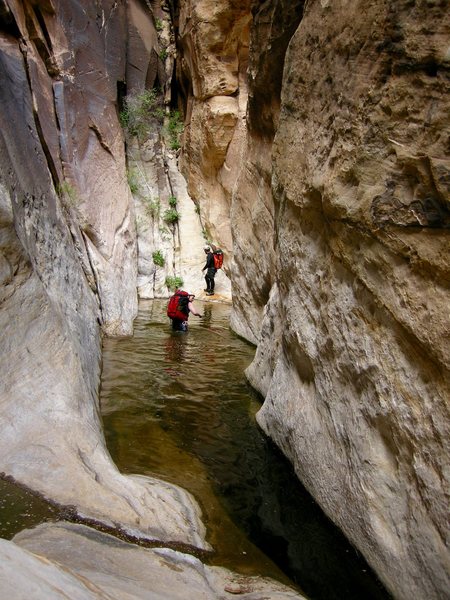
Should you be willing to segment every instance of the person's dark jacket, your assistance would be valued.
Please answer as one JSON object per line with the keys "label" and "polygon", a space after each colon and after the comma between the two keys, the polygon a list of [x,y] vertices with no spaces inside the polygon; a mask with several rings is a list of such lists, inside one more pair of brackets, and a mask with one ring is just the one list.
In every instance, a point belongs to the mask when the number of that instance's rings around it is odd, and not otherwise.
{"label": "person's dark jacket", "polygon": [[203,270],[207,269],[207,275],[210,277],[214,277],[215,274],[217,270],[216,269],[214,265],[214,257],[212,252],[208,252],[207,256],[206,257],[206,262],[205,266]]}

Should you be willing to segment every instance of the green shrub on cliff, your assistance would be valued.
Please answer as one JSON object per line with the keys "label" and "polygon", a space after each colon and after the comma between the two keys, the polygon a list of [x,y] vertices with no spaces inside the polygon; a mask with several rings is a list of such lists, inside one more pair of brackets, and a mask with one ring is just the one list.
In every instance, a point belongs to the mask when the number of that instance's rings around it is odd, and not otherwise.
{"label": "green shrub on cliff", "polygon": [[167,288],[171,291],[173,291],[183,286],[184,282],[182,278],[178,276],[167,276],[165,280],[165,284]]}
{"label": "green shrub on cliff", "polygon": [[184,129],[184,125],[179,111],[175,110],[170,112],[169,118],[167,126],[168,144],[172,150],[176,150],[180,148],[181,144],[180,139]]}
{"label": "green shrub on cliff", "polygon": [[174,224],[179,221],[180,216],[176,208],[169,208],[164,212],[163,219],[166,223],[170,224]]}
{"label": "green shrub on cliff", "polygon": [[162,267],[165,265],[165,259],[161,251],[162,250],[155,250],[152,254],[153,261],[155,265]]}
{"label": "green shrub on cliff", "polygon": [[126,97],[124,103],[124,107],[119,116],[121,125],[130,136],[135,136],[141,139],[145,139],[151,133],[152,120],[156,120],[161,121],[161,102],[156,89],[146,90],[138,94],[132,94]]}

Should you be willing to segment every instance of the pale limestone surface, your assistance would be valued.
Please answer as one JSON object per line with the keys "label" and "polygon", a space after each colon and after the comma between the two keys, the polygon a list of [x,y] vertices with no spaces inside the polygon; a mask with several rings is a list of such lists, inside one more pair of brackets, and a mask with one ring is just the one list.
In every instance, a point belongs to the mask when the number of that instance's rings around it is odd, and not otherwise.
{"label": "pale limestone surface", "polygon": [[[18,547],[38,555],[35,560],[42,560],[41,555],[55,564],[54,571],[59,567],[65,580],[71,575],[82,580],[96,591],[100,590],[106,597],[121,600],[127,598],[161,600],[173,599],[186,600],[223,600],[237,596],[247,600],[259,600],[263,597],[268,600],[301,599],[302,595],[276,581],[264,578],[239,575],[223,568],[207,566],[194,556],[166,548],[145,549],[137,547],[113,537],[81,525],[60,523],[42,525],[32,530],[26,530],[15,536],[14,543],[4,544],[4,552],[23,560]],[[31,563],[31,557],[28,553],[25,558]],[[17,598],[12,590],[11,600]],[[65,581],[63,585],[70,589]]]}
{"label": "pale limestone surface", "polygon": [[[198,506],[189,494],[174,486],[152,479],[120,475],[107,452],[99,419],[98,394],[101,353],[101,327],[107,334],[129,334],[137,305],[136,282],[136,246],[129,191],[126,181],[123,141],[115,109],[116,77],[122,76],[124,65],[122,55],[126,40],[122,29],[125,18],[122,6],[97,5],[100,13],[71,2],[62,3],[56,16],[50,2],[35,9],[28,3],[9,2],[4,16],[12,30],[24,33],[21,42],[12,35],[0,37],[0,79],[9,84],[0,87],[0,259],[2,277],[0,323],[0,368],[2,373],[0,392],[0,471],[61,504],[71,504],[79,514],[127,530],[140,537],[166,539],[207,547]],[[55,56],[49,52],[46,35],[53,39]],[[98,66],[95,77],[86,66]],[[40,22],[34,11],[42,11]],[[97,27],[96,16],[104,26]]]}
{"label": "pale limestone surface", "polygon": [[43,557],[27,551],[12,542],[0,538],[0,577],[2,597],[9,600],[65,600],[69,599],[86,600],[108,600],[112,598],[91,582],[69,570]]}
{"label": "pale limestone surface", "polygon": [[[138,260],[138,272],[137,285],[139,297],[145,299],[163,297],[167,297],[169,292],[165,284],[166,276],[180,275],[180,271],[174,270],[175,248],[178,244],[179,232],[178,226],[165,223],[163,218],[165,211],[169,209],[169,198],[173,196],[177,198],[177,204],[181,199],[178,193],[175,195],[172,182],[172,172],[168,167],[160,137],[155,124],[155,131],[151,133],[145,141],[141,143],[135,138],[128,140],[128,168],[136,188],[133,194],[137,226]],[[155,264],[152,257],[155,251],[161,253],[165,263],[162,267]],[[200,235],[196,245],[201,247],[202,242]]]}
{"label": "pale limestone surface", "polygon": [[[134,194],[135,208],[137,223],[138,261],[138,294],[143,299],[168,297],[171,293],[165,283],[166,277],[176,275],[184,281],[182,288],[194,294],[199,299],[205,299],[204,289],[206,284],[202,270],[205,264],[204,244],[205,240],[202,234],[202,223],[195,205],[188,193],[186,183],[178,168],[178,161],[176,155],[165,148],[160,135],[155,131],[144,144],[139,144],[136,139],[130,141],[128,149],[129,167],[138,188]],[[231,302],[231,283],[223,268],[216,275],[216,299]],[[176,198],[176,209],[181,217],[175,225],[164,223],[164,212],[170,208],[169,201],[171,197]],[[157,249],[164,258],[164,266],[159,266],[154,263],[153,254]]]}
{"label": "pale limestone surface", "polygon": [[[171,177],[173,188],[178,199],[180,214],[180,218],[177,242],[175,248],[175,261],[177,265],[177,272],[180,272],[184,283],[184,288],[190,292],[195,294],[198,299],[206,299],[204,291],[206,283],[204,278],[205,272],[202,270],[206,262],[206,256],[204,250],[205,242],[201,229],[201,222],[195,206],[187,191],[186,181],[179,171],[177,161],[173,158],[168,160],[168,166]],[[223,269],[217,271],[215,278],[215,299],[223,301],[231,301],[231,283],[225,272],[226,264]]]}

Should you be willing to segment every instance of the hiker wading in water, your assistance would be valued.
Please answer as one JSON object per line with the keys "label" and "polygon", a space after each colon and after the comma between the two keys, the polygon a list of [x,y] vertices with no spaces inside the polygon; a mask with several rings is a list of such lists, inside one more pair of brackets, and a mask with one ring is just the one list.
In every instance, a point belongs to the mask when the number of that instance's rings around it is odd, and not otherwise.
{"label": "hiker wading in water", "polygon": [[215,281],[215,275],[217,271],[215,267],[214,256],[209,245],[204,247],[204,251],[206,255],[206,263],[201,272],[206,271],[205,279],[207,287],[204,291],[206,292],[206,295],[214,295]]}
{"label": "hiker wading in water", "polygon": [[197,311],[193,304],[195,296],[194,294],[189,294],[183,290],[177,289],[169,300],[167,311],[167,314],[172,322],[172,329],[175,331],[188,331],[188,323],[189,313],[202,318],[202,314]]}

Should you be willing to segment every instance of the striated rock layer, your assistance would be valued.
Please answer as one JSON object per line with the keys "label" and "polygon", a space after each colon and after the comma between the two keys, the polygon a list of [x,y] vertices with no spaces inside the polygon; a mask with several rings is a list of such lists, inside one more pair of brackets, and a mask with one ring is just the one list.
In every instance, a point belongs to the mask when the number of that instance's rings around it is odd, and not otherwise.
{"label": "striated rock layer", "polygon": [[57,11],[52,1],[6,1],[0,2],[0,105],[0,368],[2,372],[0,394],[0,470],[57,502],[74,506],[79,514],[125,530],[138,537],[157,538],[207,547],[197,504],[186,491],[153,479],[120,475],[106,450],[98,412],[98,389],[100,377],[101,332],[111,335],[130,334],[137,307],[136,279],[137,267],[133,208],[126,175],[124,140],[118,117],[118,91],[131,67],[125,61],[128,40],[134,40],[127,55],[146,78],[150,69],[150,52],[139,47],[137,27],[127,20],[126,3],[106,0],[94,3],[58,2]]}
{"label": "striated rock layer", "polygon": [[450,568],[448,514],[449,472],[449,224],[448,96],[449,92],[448,16],[442,2],[335,2],[309,1],[285,55],[280,105],[267,62],[278,46],[267,44],[267,55],[262,62],[260,42],[283,20],[270,20],[278,8],[284,16],[294,9],[276,1],[255,10],[250,50],[248,132],[245,156],[233,197],[232,226],[235,255],[233,325],[239,333],[259,343],[256,358],[247,373],[251,382],[266,398],[257,420],[294,464],[297,474],[324,509],[364,555],[396,597],[442,598],[448,593]]}

